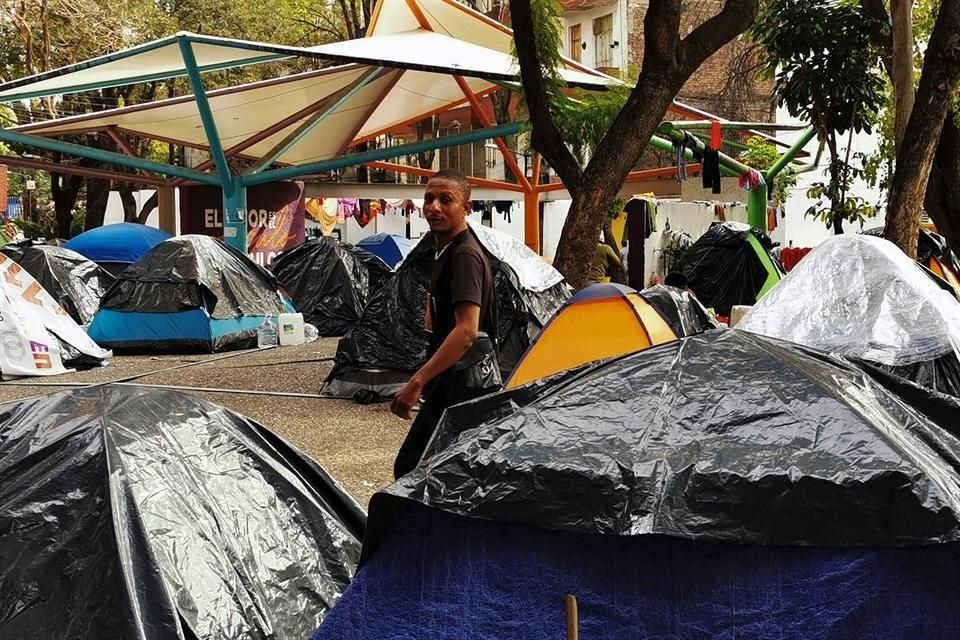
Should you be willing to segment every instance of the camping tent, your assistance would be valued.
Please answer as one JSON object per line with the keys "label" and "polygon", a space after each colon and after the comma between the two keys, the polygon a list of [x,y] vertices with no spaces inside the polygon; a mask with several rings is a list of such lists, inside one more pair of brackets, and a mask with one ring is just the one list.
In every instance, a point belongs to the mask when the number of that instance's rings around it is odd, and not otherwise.
{"label": "camping tent", "polygon": [[0,558],[3,569],[0,593],[0,638],[137,638],[143,640],[256,638],[303,639],[319,623],[354,575],[366,518],[360,508],[321,467],[260,425],[226,409],[178,392],[132,387],[108,386],[70,391],[5,405],[0,418]]}
{"label": "camping tent", "polygon": [[78,324],[88,324],[99,307],[101,297],[113,282],[114,278],[106,270],[79,254],[63,247],[43,244],[27,243],[6,244],[0,251],[14,260],[39,282],[43,287]]}
{"label": "camping tent", "polygon": [[155,246],[172,236],[167,232],[141,224],[125,222],[98,227],[82,233],[68,241],[63,247],[80,254],[97,263],[111,273],[116,276],[128,266],[139,259]]}
{"label": "camping tent", "polygon": [[[363,312],[360,321],[339,343],[334,366],[323,389],[326,395],[352,398],[362,401],[389,399],[426,359],[427,337],[424,331],[425,300],[428,292],[435,250],[432,234],[427,234],[409,255],[393,277],[373,296]],[[536,334],[569,295],[567,286],[561,275],[521,242],[504,233],[483,226],[471,224],[471,229],[487,252],[493,266],[498,321],[499,363],[506,379]]]}
{"label": "camping tent", "polygon": [[[949,286],[955,297],[960,298],[960,261],[942,235],[921,228],[919,232],[916,262],[925,267]],[[883,226],[864,231],[864,234],[883,238]]]}
{"label": "camping tent", "polygon": [[372,498],[361,566],[354,581],[314,636],[316,640],[339,638],[563,638],[565,594],[579,597],[581,637],[790,639],[945,638],[960,634],[960,617],[942,604],[960,594],[956,564],[960,557],[960,442],[849,363],[799,346],[737,331],[719,330],[685,338],[545,382],[502,392],[450,408],[418,468]]}
{"label": "camping tent", "polygon": [[734,222],[715,223],[694,244],[683,257],[681,263],[683,273],[687,276],[690,288],[705,307],[712,308],[721,316],[728,316],[733,305],[752,305],[769,291],[784,276],[784,271],[770,254],[772,243],[765,235],[743,223]]}
{"label": "camping tent", "polygon": [[594,284],[578,292],[563,305],[536,337],[506,383],[508,389],[592,362],[627,354],[716,327],[702,306],[687,292],[671,287],[658,285],[639,293],[629,287],[616,284]]}
{"label": "camping tent", "polygon": [[277,256],[268,268],[291,297],[298,310],[304,314],[304,319],[315,326],[321,336],[341,336],[356,324],[372,292],[376,291],[390,274],[390,269],[381,259],[369,252],[347,243],[342,243],[331,237],[310,240]]}
{"label": "camping tent", "polygon": [[5,378],[21,376],[46,376],[64,373],[70,368],[85,368],[99,365],[111,354],[98,346],[40,284],[16,262],[0,252],[0,347],[0,373]]}
{"label": "camping tent", "polygon": [[99,344],[127,351],[149,352],[179,350],[212,352],[256,346],[256,329],[268,315],[276,316],[286,310],[273,275],[251,261],[246,255],[216,239],[201,235],[183,235],[160,243],[122,273],[103,297],[100,310],[93,319],[89,333]]}
{"label": "camping tent", "polygon": [[741,320],[738,329],[787,340],[885,366],[897,374],[939,391],[960,397],[960,301],[941,288],[892,243],[877,237],[849,234],[832,238],[816,248],[766,297]]}
{"label": "camping tent", "polygon": [[358,242],[358,246],[374,254],[386,263],[391,269],[395,269],[412,250],[416,243],[409,239],[394,234],[378,233],[362,239]]}

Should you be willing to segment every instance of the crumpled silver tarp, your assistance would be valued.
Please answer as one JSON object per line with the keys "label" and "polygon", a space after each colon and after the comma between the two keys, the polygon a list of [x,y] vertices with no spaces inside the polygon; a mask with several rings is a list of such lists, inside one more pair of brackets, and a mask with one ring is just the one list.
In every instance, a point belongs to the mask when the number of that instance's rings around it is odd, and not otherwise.
{"label": "crumpled silver tarp", "polygon": [[936,284],[891,242],[879,238],[862,235],[842,235],[826,241],[809,254],[741,320],[736,329],[783,339],[831,352],[893,366],[902,366],[933,360],[951,352],[960,354],[960,303]]}
{"label": "crumpled silver tarp", "polygon": [[563,276],[552,266],[548,264],[538,255],[522,242],[507,234],[468,220],[471,228],[485,248],[498,259],[509,264],[517,276],[522,288],[535,292],[544,291],[563,281]]}
{"label": "crumpled silver tarp", "polygon": [[321,467],[266,429],[226,409],[177,392],[133,387],[105,386],[50,395],[6,405],[0,413],[0,638],[31,640],[115,638],[146,640],[302,640],[310,635],[354,577],[365,520],[364,513]]}

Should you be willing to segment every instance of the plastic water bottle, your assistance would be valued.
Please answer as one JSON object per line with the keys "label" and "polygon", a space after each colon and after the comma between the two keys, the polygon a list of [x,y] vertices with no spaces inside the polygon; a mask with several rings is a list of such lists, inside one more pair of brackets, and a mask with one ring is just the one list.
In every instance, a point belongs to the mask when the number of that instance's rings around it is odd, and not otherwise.
{"label": "plastic water bottle", "polygon": [[258,327],[257,332],[257,344],[258,348],[263,348],[276,346],[278,342],[278,330],[277,325],[272,316],[268,315]]}

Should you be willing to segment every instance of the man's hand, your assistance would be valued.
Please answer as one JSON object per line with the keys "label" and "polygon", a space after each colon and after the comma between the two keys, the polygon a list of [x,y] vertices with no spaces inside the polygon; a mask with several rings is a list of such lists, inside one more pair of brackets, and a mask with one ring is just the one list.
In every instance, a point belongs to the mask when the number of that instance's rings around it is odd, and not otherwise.
{"label": "man's hand", "polygon": [[411,378],[408,382],[395,396],[391,404],[391,412],[401,418],[409,420],[412,419],[412,408],[419,400],[424,386],[415,378]]}

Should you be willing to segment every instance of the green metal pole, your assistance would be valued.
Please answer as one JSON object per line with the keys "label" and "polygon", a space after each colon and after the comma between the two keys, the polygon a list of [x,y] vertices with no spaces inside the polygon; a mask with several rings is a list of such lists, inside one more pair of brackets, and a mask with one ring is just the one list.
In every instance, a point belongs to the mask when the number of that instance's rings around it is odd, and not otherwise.
{"label": "green metal pole", "polygon": [[767,183],[771,183],[776,176],[788,165],[815,135],[815,129],[810,126],[800,137],[768,170],[764,176]]}
{"label": "green metal pole", "polygon": [[[653,136],[648,143],[651,146],[660,150],[667,151],[674,151],[673,143],[669,140],[655,136]],[[723,157],[721,157],[721,164],[720,169],[722,173],[728,176],[735,177],[741,175],[733,168],[731,168],[723,164]],[[687,149],[684,156],[689,160],[694,159],[693,150]]]}
{"label": "green metal pole", "polygon": [[766,184],[762,184],[748,192],[747,206],[748,208],[748,224],[767,233],[768,188]]}
{"label": "green metal pole", "polygon": [[245,254],[248,252],[246,188],[243,184],[240,176],[234,176],[231,194],[227,195],[225,190],[223,196],[224,210],[223,221],[224,241]]}
{"label": "green metal pole", "polygon": [[279,168],[255,174],[242,176],[242,185],[249,186],[293,178],[371,162],[442,148],[446,148],[488,139],[513,135],[521,131],[525,123],[521,122],[512,122],[493,127],[474,130],[464,133],[363,152],[350,154],[336,158],[295,166]]}
{"label": "green metal pole", "polygon": [[138,169],[193,181],[220,186],[220,181],[217,177],[211,174],[173,165],[168,165],[92,147],[88,147],[55,139],[42,137],[0,128],[0,141],[15,143],[35,148],[64,153],[115,165]]}
{"label": "green metal pole", "polygon": [[233,193],[234,185],[229,166],[224,152],[197,63],[189,37],[184,35],[178,35],[177,40],[194,96],[198,110],[208,142],[210,153],[218,174],[225,199]]}

